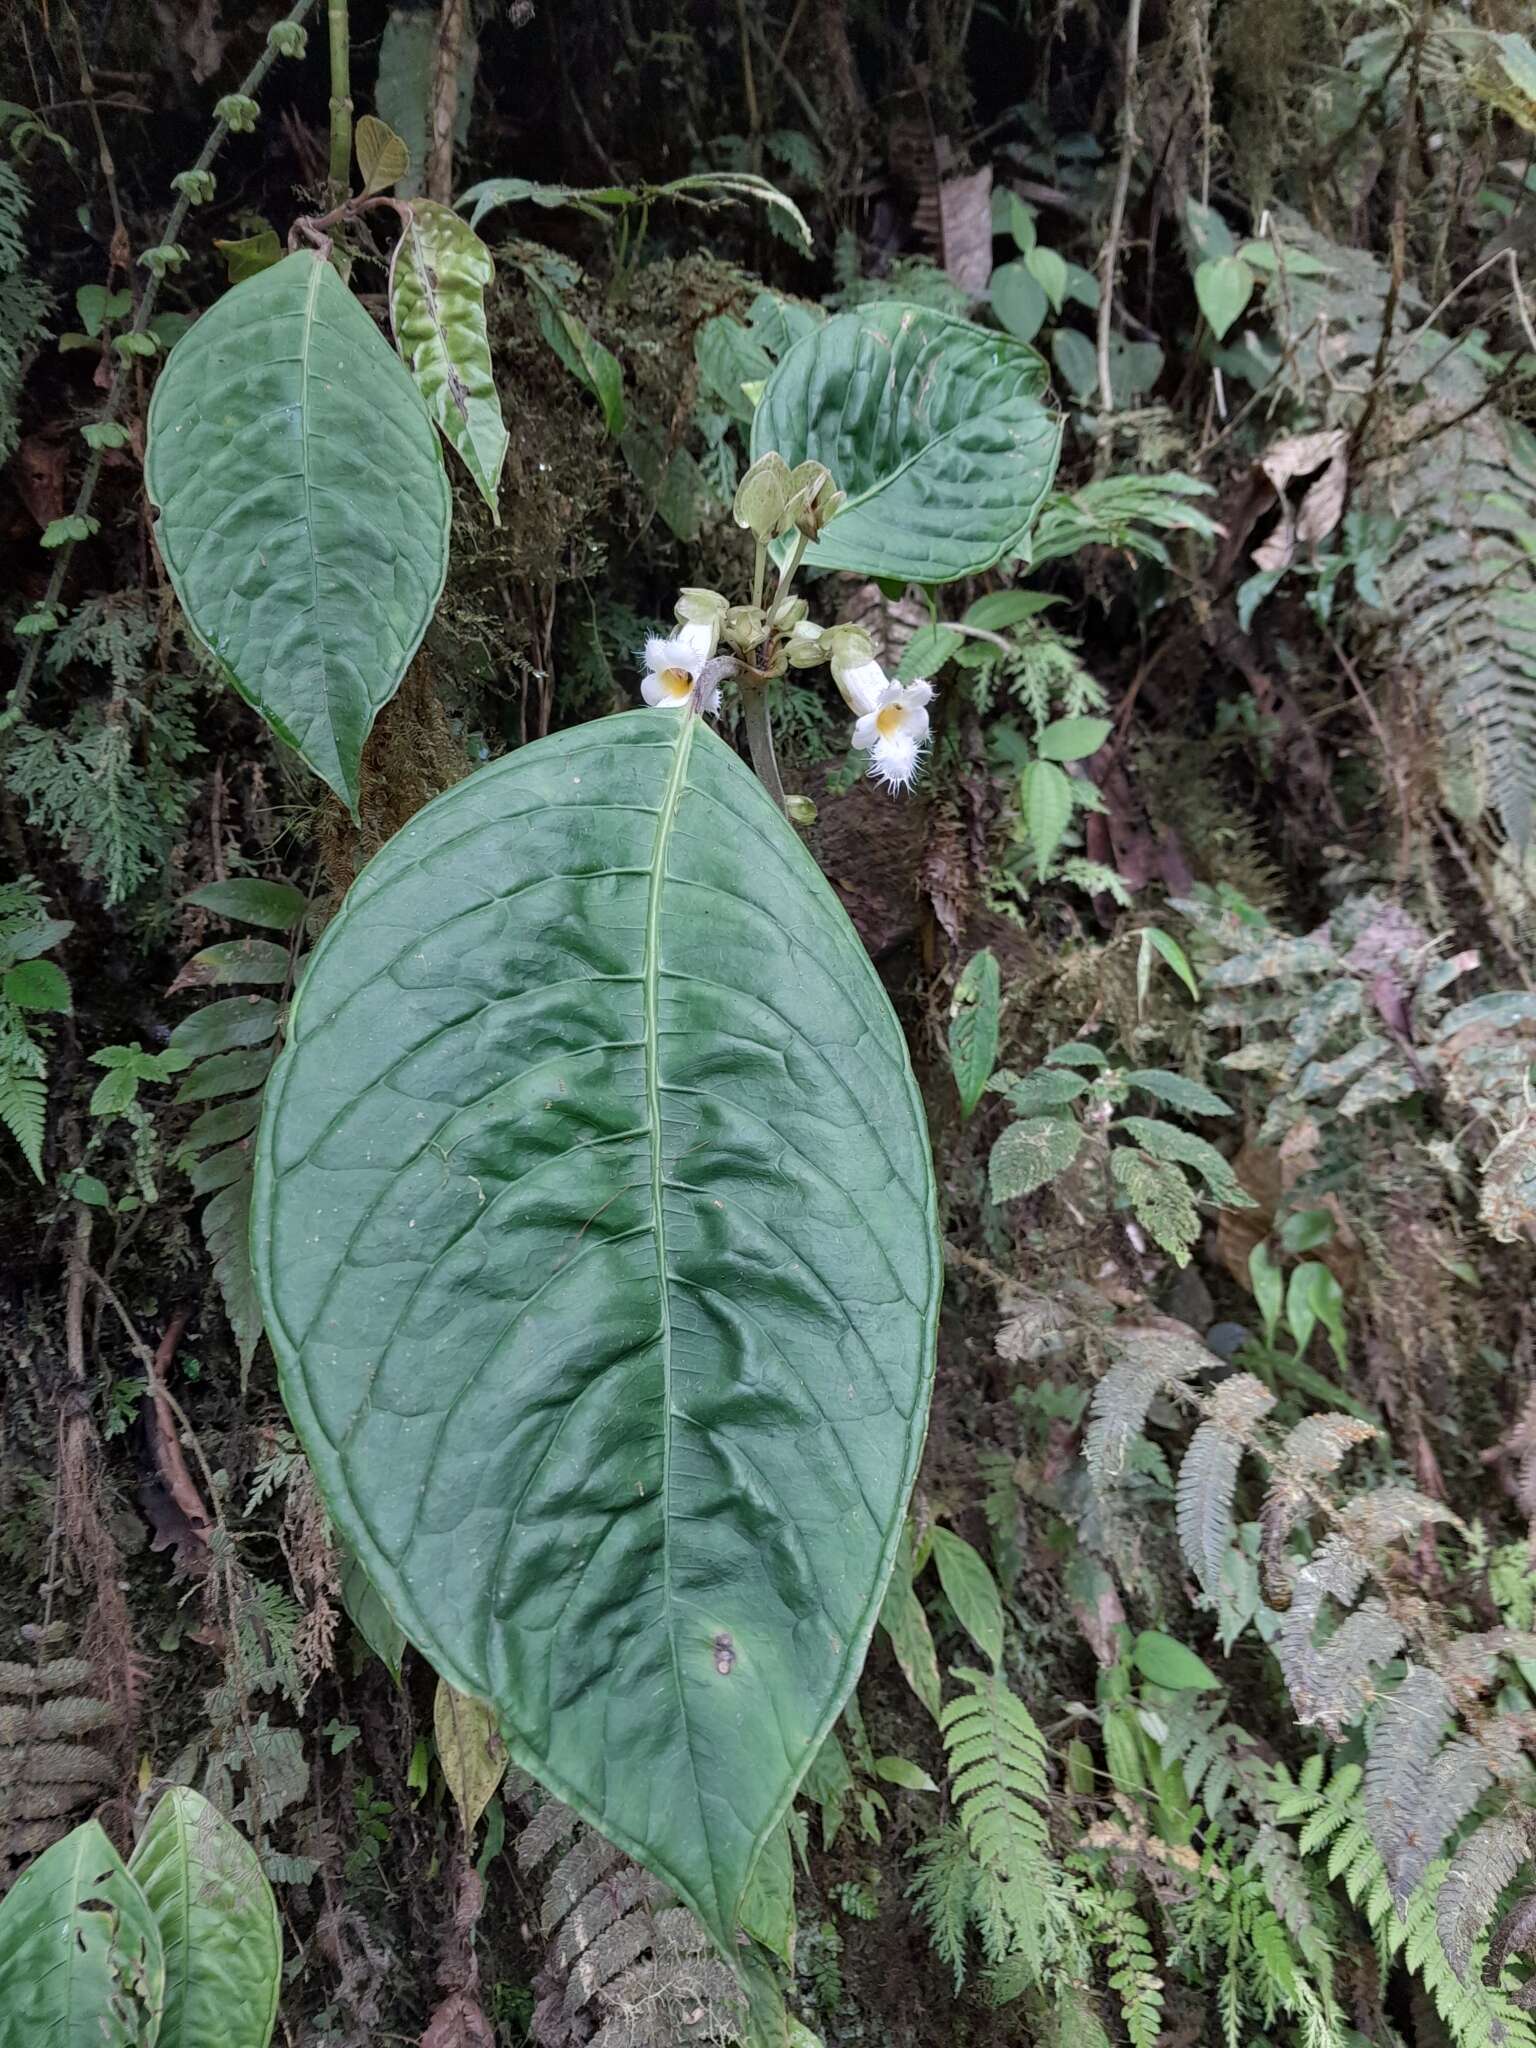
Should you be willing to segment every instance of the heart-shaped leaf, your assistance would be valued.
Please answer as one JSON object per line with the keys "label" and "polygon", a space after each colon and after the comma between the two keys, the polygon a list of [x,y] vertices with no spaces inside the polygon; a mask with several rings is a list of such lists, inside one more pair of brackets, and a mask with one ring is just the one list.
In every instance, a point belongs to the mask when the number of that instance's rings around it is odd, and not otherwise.
{"label": "heart-shaped leaf", "polygon": [[364,181],[364,195],[381,193],[406,177],[410,169],[410,152],[404,140],[385,122],[370,114],[363,114],[357,121],[354,140],[355,153]]}
{"label": "heart-shaped leaf", "polygon": [[988,287],[993,310],[1008,332],[1021,342],[1032,342],[1050,311],[1049,299],[1043,286],[1024,261],[1011,261],[998,266],[993,272]]}
{"label": "heart-shaped leaf", "polygon": [[1255,282],[1254,273],[1243,259],[1235,255],[1203,260],[1196,268],[1194,280],[1197,300],[1215,338],[1222,340],[1244,311],[1253,293]]}
{"label": "heart-shaped leaf", "polygon": [[160,1931],[142,1893],[98,1823],[90,1821],[76,1828],[31,1864],[0,1903],[0,2048],[137,2048],[155,2040],[165,2003],[165,1958]]}
{"label": "heart-shaped leaf", "polygon": [[492,255],[471,227],[449,207],[418,199],[394,252],[390,275],[391,317],[397,344],[440,431],[463,459],[499,526],[498,488],[509,442],[495,385],[486,327],[485,294],[495,276]]}
{"label": "heart-shaped leaf", "polygon": [[1047,369],[1036,352],[1010,338],[924,307],[880,301],[836,317],[794,345],[775,370],[752,421],[752,458],[774,449],[793,467],[807,458],[824,462],[848,500],[805,556],[815,566],[932,584],[980,573],[1007,555],[1024,553],[1030,526],[1055,474],[1062,420],[1043,403]]}
{"label": "heart-shaped leaf", "polygon": [[188,1787],[173,1787],[159,1800],[134,1850],[129,1866],[160,1929],[166,1962],[165,2009],[157,2048],[267,2048],[274,2027],[281,1984],[282,1938],[276,1903],[255,1851],[206,1799]]}
{"label": "heart-shaped leaf", "polygon": [[419,813],[370,864],[312,956],[267,1095],[257,1160],[252,1249],[286,1399],[336,1522],[406,1633],[454,1687],[493,1704],[513,1759],[674,1887],[729,1951],[751,1868],[856,1679],[896,1550],[929,1402],[940,1265],[926,1131],[901,1032],[869,959],[813,861],[750,772],[700,720],[647,710],[560,733],[475,774]]}
{"label": "heart-shaped leaf", "polygon": [[301,250],[228,291],[177,343],[154,390],[144,480],[158,517],[157,541],[187,618],[243,695],[355,813],[361,750],[378,711],[394,694],[434,612],[446,572],[451,500],[433,426],[410,375],[328,261]]}

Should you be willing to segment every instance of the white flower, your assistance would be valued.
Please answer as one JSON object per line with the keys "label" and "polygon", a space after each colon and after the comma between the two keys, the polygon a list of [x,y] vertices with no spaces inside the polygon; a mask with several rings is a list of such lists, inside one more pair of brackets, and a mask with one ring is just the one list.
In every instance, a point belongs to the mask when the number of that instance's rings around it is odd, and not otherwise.
{"label": "white flower", "polygon": [[[870,752],[870,774],[886,787],[897,791],[910,788],[915,778],[920,753],[929,733],[928,705],[934,696],[932,685],[923,679],[906,686],[886,682],[855,724],[852,745],[857,749]],[[865,687],[862,676],[857,687]]]}
{"label": "white flower", "polygon": [[674,638],[649,637],[643,654],[647,673],[641,681],[641,694],[648,705],[682,710],[691,707],[709,716],[719,709],[719,682],[703,680],[703,672],[711,661],[718,636],[718,621],[685,623]]}

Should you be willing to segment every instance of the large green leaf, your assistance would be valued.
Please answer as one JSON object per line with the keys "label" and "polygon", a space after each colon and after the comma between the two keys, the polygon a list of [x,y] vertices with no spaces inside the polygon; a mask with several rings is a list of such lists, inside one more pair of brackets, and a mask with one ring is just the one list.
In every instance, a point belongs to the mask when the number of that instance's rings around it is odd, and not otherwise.
{"label": "large green leaf", "polygon": [[281,1983],[282,1939],[276,1903],[255,1851],[206,1799],[189,1787],[169,1789],[154,1809],[135,1848],[129,1865],[162,1934],[166,1969],[164,2020],[156,2048],[267,2048],[274,2027]]}
{"label": "large green leaf", "polygon": [[151,403],[145,474],[161,553],[190,624],[219,660],[233,685],[355,812],[361,751],[377,712],[395,692],[434,612],[446,572],[451,499],[434,428],[409,372],[328,262],[305,249],[229,290],[174,347]]}
{"label": "large green leaf", "polygon": [[479,772],[424,809],[369,865],[314,953],[267,1096],[257,1158],[252,1250],[286,1398],[337,1524],[405,1631],[456,1689],[492,1702],[514,1760],[677,1889],[729,1951],[752,1865],[852,1688],[880,1605],[924,1434],[940,1270],[928,1141],[902,1035],[867,955],[815,865],[746,766],[702,722],[645,710],[556,735]]}
{"label": "large green leaf", "polygon": [[1030,524],[1055,477],[1062,421],[1042,400],[1049,377],[1039,354],[1010,337],[923,307],[880,301],[838,316],[797,342],[775,370],[752,421],[752,456],[775,450],[792,466],[811,457],[824,463],[849,499],[805,556],[815,566],[935,584],[981,573],[1006,555],[1025,553]]}
{"label": "large green leaf", "polygon": [[495,275],[492,256],[473,229],[448,206],[417,199],[395,251],[390,274],[391,317],[397,342],[439,429],[463,459],[499,526],[498,487],[509,443],[494,379],[486,325],[485,294]]}
{"label": "large green leaf", "polygon": [[99,1824],[92,1820],[79,1826],[35,1860],[0,1903],[0,2048],[142,2048],[155,2041],[165,1996],[165,1961],[160,1932],[143,1896]]}

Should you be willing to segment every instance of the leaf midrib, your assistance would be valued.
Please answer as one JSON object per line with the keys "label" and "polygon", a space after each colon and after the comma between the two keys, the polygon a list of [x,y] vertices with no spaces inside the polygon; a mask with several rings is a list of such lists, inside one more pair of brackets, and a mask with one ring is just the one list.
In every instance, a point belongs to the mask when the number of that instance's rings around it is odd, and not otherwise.
{"label": "leaf midrib", "polygon": [[[661,1499],[663,1619],[684,1741],[701,1826],[707,1842],[709,1836],[689,1721],[687,1698],[678,1655],[671,1576],[670,1517],[673,1427],[670,1289],[664,1215],[665,1182],[659,1060],[659,1016],[661,911],[671,834],[684,788],[697,719],[693,710],[684,710],[672,764],[658,816],[647,895],[642,972],[646,1109],[651,1151],[651,1184],[659,1307],[663,1406]],[[711,1859],[710,1877],[717,1919],[720,1903]]]}

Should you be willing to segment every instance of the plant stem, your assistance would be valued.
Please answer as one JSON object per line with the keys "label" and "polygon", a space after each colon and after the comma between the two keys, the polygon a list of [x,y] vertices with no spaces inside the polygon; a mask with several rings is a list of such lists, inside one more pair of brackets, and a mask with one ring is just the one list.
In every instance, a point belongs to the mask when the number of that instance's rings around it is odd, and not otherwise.
{"label": "plant stem", "polygon": [[1102,262],[1101,296],[1098,312],[1097,341],[1097,365],[1101,408],[1106,417],[1115,411],[1109,363],[1110,331],[1118,254],[1137,139],[1134,104],[1140,28],[1141,0],[1129,0],[1126,22],[1123,99],[1121,114],[1121,151]]}
{"label": "plant stem", "polygon": [[[0,717],[0,738],[21,719],[30,698],[42,652],[42,636],[29,639],[10,702]],[[102,425],[116,420],[131,379],[132,357],[122,357],[97,419]],[[75,517],[87,515],[104,465],[104,450],[92,450],[73,508]],[[72,540],[58,550],[41,609],[50,610],[58,604],[76,545]],[[162,279],[151,272],[129,332],[139,335],[147,330],[158,300]],[[237,90],[237,96],[253,97],[279,53],[270,40]],[[209,170],[229,132],[228,123],[217,121],[193,167],[196,172]],[[162,244],[176,243],[192,203],[188,193],[180,193],[160,238]],[[301,25],[314,7],[316,0],[294,0],[284,24]]]}
{"label": "plant stem", "polygon": [[333,204],[345,196],[349,188],[353,109],[350,94],[350,49],[348,0],[327,0],[327,17],[331,89],[329,175]]}
{"label": "plant stem", "polygon": [[454,134],[456,124],[466,16],[465,0],[443,0],[439,24],[430,113],[425,182],[428,198],[447,206],[452,201]]}
{"label": "plant stem", "polygon": [[781,813],[787,815],[786,799],[774,751],[766,684],[743,682],[741,695],[749,748],[754,769]]}

